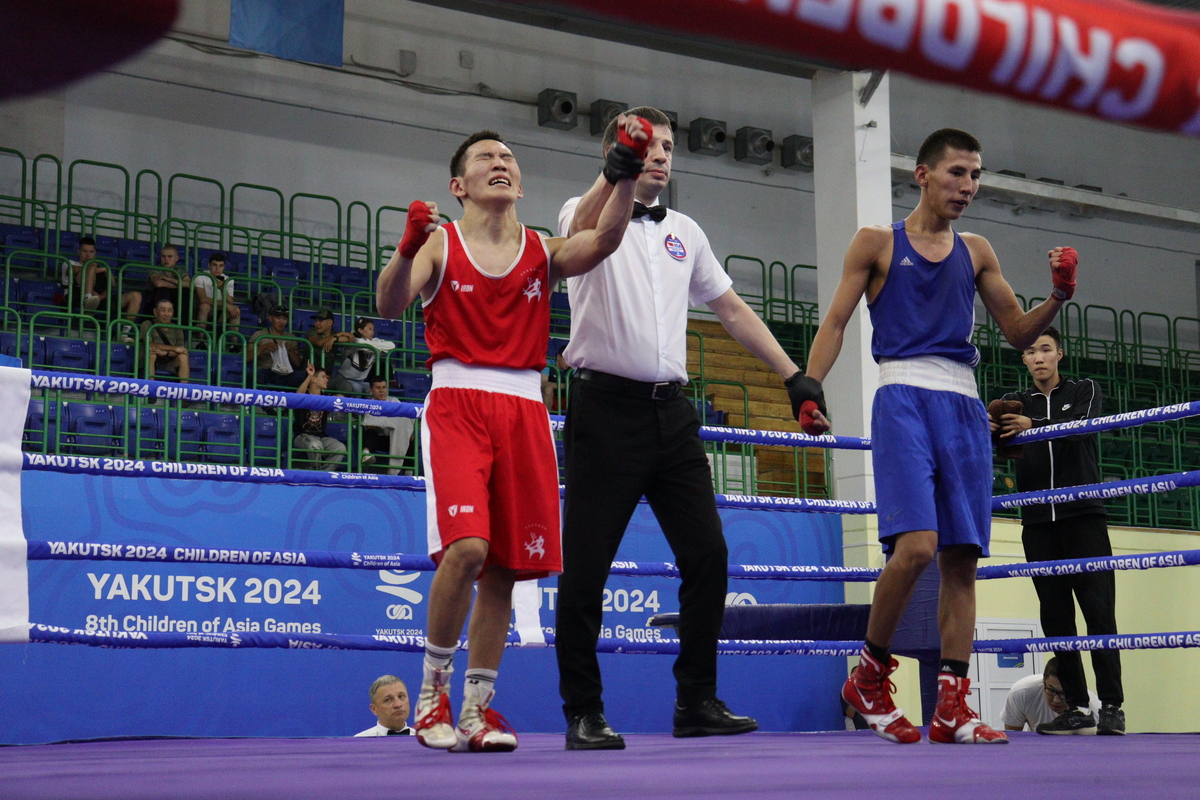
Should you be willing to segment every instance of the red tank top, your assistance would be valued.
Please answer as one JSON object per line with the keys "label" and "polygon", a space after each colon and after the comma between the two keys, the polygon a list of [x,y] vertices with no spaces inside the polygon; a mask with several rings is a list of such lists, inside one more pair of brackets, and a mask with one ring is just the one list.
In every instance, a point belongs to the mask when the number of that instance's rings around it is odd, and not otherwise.
{"label": "red tank top", "polygon": [[425,338],[431,354],[427,365],[448,357],[472,365],[541,370],[545,366],[550,323],[549,255],[543,239],[539,234],[522,226],[523,240],[516,259],[505,273],[493,276],[479,269],[465,245],[456,222],[442,226],[445,237],[442,275],[433,296],[422,305],[426,327]]}

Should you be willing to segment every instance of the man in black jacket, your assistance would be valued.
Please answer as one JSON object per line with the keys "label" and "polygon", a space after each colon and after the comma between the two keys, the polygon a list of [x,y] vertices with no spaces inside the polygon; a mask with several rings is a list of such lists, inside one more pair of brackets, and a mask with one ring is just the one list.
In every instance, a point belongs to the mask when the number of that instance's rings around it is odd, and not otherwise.
{"label": "man in black jacket", "polygon": [[[1071,380],[1060,375],[1058,368],[1063,352],[1060,332],[1051,326],[1022,355],[1035,383],[1032,388],[1007,395],[1002,399],[1022,402],[1023,414],[1004,414],[990,425],[1004,440],[1033,427],[1099,416],[1102,393],[1094,379]],[[1112,555],[1103,500],[1097,499],[1022,507],[1024,552],[1028,562],[1106,556]],[[1036,728],[1041,734],[1125,734],[1119,650],[1096,650],[1091,653],[1101,705],[1098,724],[1090,711],[1086,680],[1079,652],[1058,653],[1059,675],[1069,708],[1055,719]],[[1075,595],[1085,618],[1089,635],[1116,634],[1114,573],[1110,571],[1074,575],[1032,578],[1040,601],[1043,632],[1047,636],[1076,636]],[[1060,438],[1024,445],[1023,455],[1016,460],[1017,481],[1020,492],[1099,483],[1096,434]]]}

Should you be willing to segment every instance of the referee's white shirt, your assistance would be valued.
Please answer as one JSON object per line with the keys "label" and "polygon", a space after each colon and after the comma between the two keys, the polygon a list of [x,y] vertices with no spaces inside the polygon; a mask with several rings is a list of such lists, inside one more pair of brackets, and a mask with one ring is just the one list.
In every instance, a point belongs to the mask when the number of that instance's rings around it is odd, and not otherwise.
{"label": "referee's white shirt", "polygon": [[[670,209],[662,222],[656,223],[647,216],[631,221],[619,249],[590,273],[567,279],[571,311],[571,336],[564,357],[573,368],[588,368],[644,382],[687,381],[687,314],[689,306],[700,306],[720,297],[733,285],[717,260],[703,231],[691,218]],[[580,198],[576,196],[563,205],[559,218],[560,235],[567,236]]]}
{"label": "referee's white shirt", "polygon": [[[364,737],[381,737],[389,735],[389,728],[379,723],[373,727],[355,734],[353,738]],[[399,734],[408,735],[414,735],[413,729],[406,725],[404,728],[400,729]]]}

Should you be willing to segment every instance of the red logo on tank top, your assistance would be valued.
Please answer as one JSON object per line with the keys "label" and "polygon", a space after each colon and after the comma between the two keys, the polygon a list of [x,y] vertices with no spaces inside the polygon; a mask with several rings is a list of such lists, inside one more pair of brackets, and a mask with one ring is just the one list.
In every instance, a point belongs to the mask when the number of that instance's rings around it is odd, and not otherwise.
{"label": "red logo on tank top", "polygon": [[676,260],[681,260],[685,259],[687,255],[686,250],[681,240],[672,233],[667,235],[664,244],[669,255]]}
{"label": "red logo on tank top", "polygon": [[529,277],[527,285],[523,293],[528,301],[540,300],[543,294],[542,289],[542,283],[540,278]]}

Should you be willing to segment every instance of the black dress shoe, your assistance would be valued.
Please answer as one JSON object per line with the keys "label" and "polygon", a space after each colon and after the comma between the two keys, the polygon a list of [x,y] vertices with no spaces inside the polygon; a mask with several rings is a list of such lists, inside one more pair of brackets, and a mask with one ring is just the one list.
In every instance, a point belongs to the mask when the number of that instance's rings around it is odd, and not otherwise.
{"label": "black dress shoe", "polygon": [[685,708],[676,703],[674,714],[674,725],[673,736],[678,737],[693,737],[719,735],[732,735],[746,733],[757,730],[759,724],[751,717],[734,715],[720,699],[713,698]]}
{"label": "black dress shoe", "polygon": [[566,750],[624,750],[625,740],[611,728],[601,712],[593,712],[573,717],[569,722],[566,737]]}

